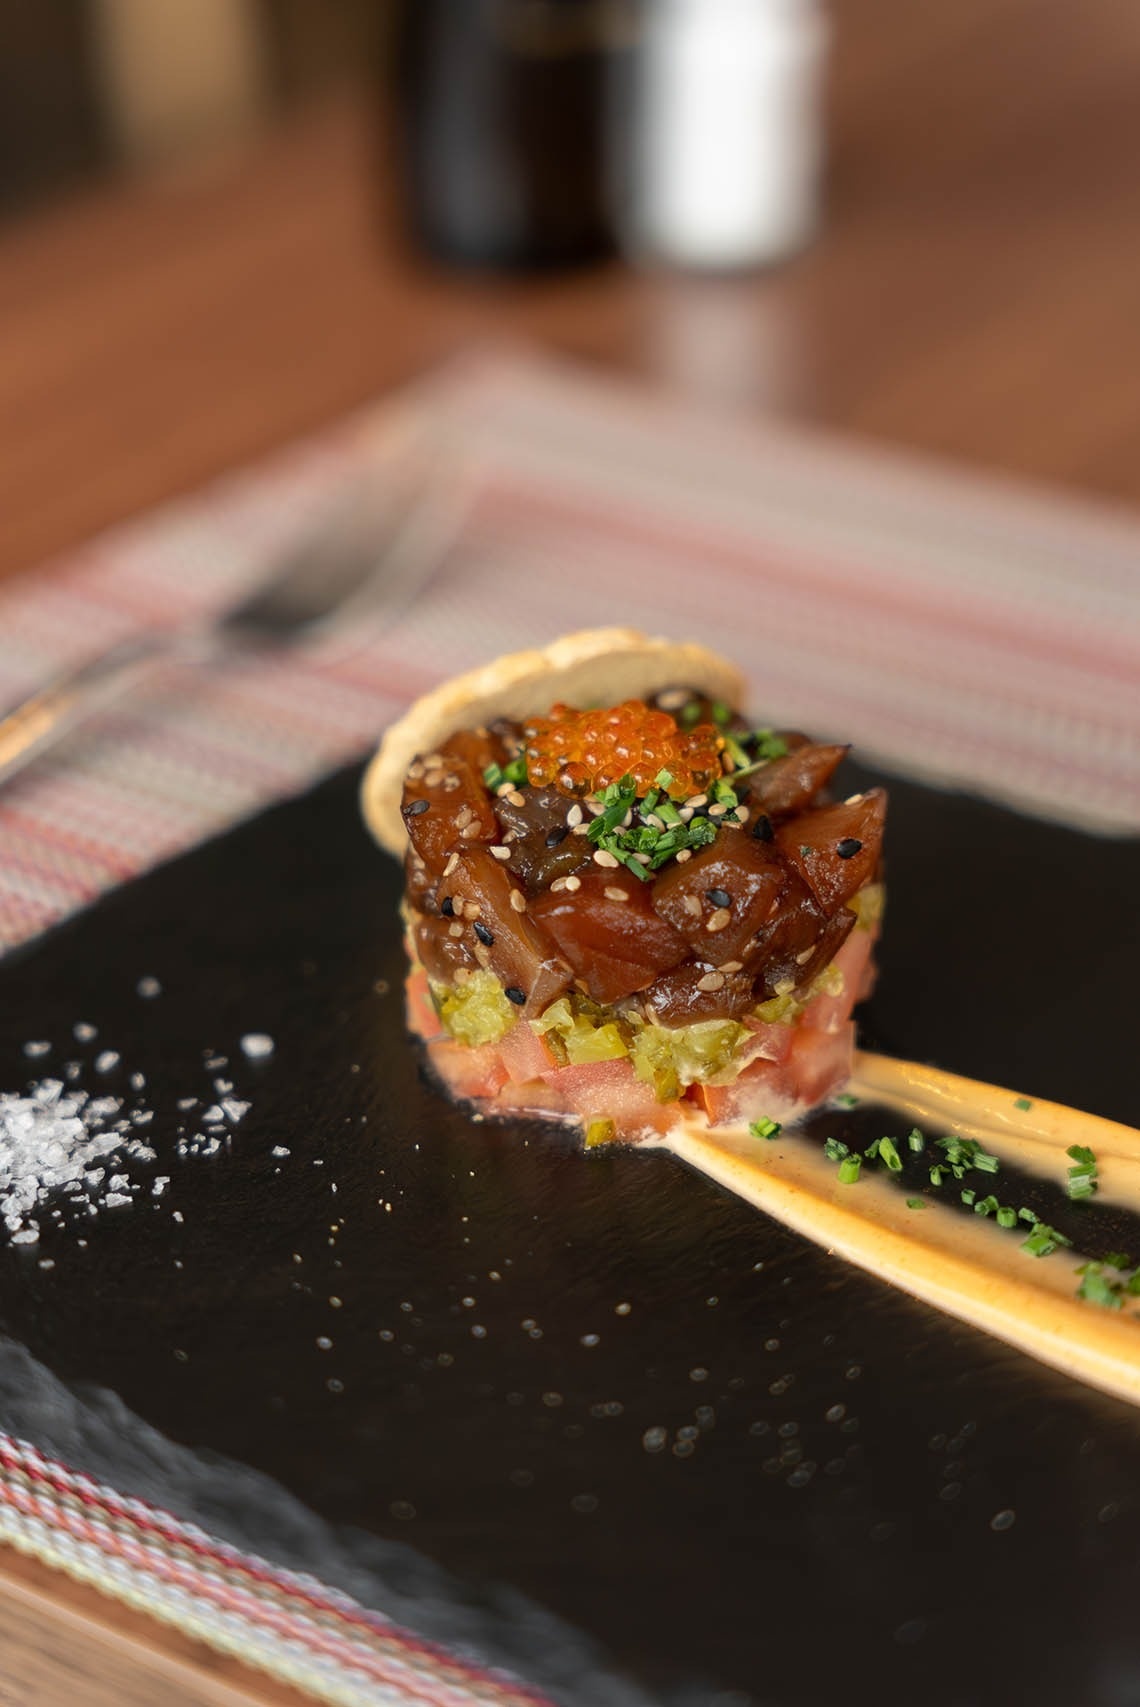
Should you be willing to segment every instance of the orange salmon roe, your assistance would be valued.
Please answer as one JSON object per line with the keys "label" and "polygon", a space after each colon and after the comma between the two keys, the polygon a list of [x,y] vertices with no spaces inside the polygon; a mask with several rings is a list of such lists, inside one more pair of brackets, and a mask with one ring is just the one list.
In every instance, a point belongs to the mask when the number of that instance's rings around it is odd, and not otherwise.
{"label": "orange salmon roe", "polygon": [[657,776],[664,769],[672,775],[667,794],[679,801],[698,793],[722,775],[723,736],[709,723],[682,732],[672,716],[633,699],[610,709],[583,711],[557,703],[545,717],[530,717],[524,725],[528,778],[536,786],[554,786],[571,793],[594,793],[630,774],[642,796],[655,786]]}

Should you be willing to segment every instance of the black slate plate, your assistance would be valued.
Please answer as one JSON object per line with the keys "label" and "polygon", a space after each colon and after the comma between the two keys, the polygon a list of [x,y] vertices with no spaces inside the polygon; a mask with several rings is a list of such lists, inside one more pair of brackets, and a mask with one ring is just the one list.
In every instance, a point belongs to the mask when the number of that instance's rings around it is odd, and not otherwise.
{"label": "black slate plate", "polygon": [[[1140,1700],[1140,1632],[1136,1620],[1140,1418],[847,1267],[657,1153],[582,1154],[546,1129],[476,1125],[425,1087],[401,1025],[396,872],[358,826],[353,770],[125,889],[0,966],[0,1085],[17,1088],[30,1076],[24,1041],[52,1039],[51,1068],[114,1047],[124,1064],[100,1083],[123,1091],[128,1071],[144,1071],[166,1197],[46,1233],[39,1247],[0,1250],[0,1325],[66,1380],[102,1383],[173,1440],[217,1451],[267,1473],[324,1517],[409,1543],[468,1581],[511,1583],[593,1636],[654,1697],[808,1706],[839,1701],[1115,1706]],[[1138,847],[1036,824],[982,802],[892,781],[889,911],[880,982],[863,1029],[880,1046],[1140,1124],[1135,1039]],[[229,1153],[212,1160],[177,1158],[175,1099],[206,1088],[205,1051],[239,1059],[238,1037],[254,1029],[276,1037],[273,1061],[234,1073],[252,1104]],[[135,992],[143,973],[164,984],[156,1001]],[[70,1041],[80,1019],[100,1029],[92,1044]]]}

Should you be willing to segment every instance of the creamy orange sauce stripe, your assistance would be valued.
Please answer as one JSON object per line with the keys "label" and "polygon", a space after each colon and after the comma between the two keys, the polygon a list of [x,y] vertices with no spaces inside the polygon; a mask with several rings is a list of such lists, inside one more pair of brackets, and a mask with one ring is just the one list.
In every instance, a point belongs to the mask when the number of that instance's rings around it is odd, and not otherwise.
{"label": "creamy orange sauce stripe", "polygon": [[[870,1169],[853,1185],[842,1185],[819,1145],[787,1132],[773,1141],[756,1140],[743,1126],[709,1130],[693,1122],[663,1141],[679,1158],[784,1223],[867,1270],[1071,1376],[1140,1405],[1140,1297],[1116,1312],[1078,1298],[1080,1255],[1064,1249],[1036,1260],[1019,1249],[1028,1229],[1005,1231],[988,1218],[970,1217],[926,1197],[922,1209],[907,1208],[906,1194]],[[1100,1198],[1140,1211],[1140,1132],[1082,1112],[947,1073],[863,1052],[848,1090],[860,1100],[890,1105],[930,1136],[952,1131],[978,1140],[1002,1160],[1064,1184],[1069,1165],[1068,1145],[1085,1144],[1097,1155]],[[999,1177],[977,1183],[1001,1197]]]}

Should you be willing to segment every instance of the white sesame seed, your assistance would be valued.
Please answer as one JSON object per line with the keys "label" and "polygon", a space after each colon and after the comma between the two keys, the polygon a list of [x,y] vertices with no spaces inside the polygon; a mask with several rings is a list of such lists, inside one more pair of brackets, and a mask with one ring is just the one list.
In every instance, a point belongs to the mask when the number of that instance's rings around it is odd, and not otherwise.
{"label": "white sesame seed", "polygon": [[584,823],[574,825],[570,833],[575,836],[584,836],[588,835],[589,826]]}
{"label": "white sesame seed", "polygon": [[633,854],[632,857],[635,862],[643,866],[649,866],[651,857],[648,853],[639,852]]}
{"label": "white sesame seed", "polygon": [[679,816],[683,823],[688,823],[694,815],[694,809],[686,804],[679,809]]}
{"label": "white sesame seed", "polygon": [[467,967],[459,967],[454,974],[454,979],[456,986],[462,986],[466,984],[471,976],[470,971]]}
{"label": "white sesame seed", "polygon": [[474,946],[474,954],[480,966],[485,969],[489,966],[490,958],[489,951],[483,943],[476,942]]}
{"label": "white sesame seed", "polygon": [[420,762],[416,760],[409,768],[407,775],[408,780],[417,781],[421,779],[424,775],[424,765]]}
{"label": "white sesame seed", "polygon": [[511,791],[506,796],[507,800],[513,805],[520,807],[525,806],[525,798],[521,792],[516,788],[512,787]]}
{"label": "white sesame seed", "polygon": [[731,921],[731,912],[729,908],[722,907],[716,909],[710,916],[706,924],[706,930],[711,934],[715,934],[724,930]]}
{"label": "white sesame seed", "polygon": [[692,856],[692,850],[687,848],[682,848],[677,853],[675,857],[678,864],[686,863]]}
{"label": "white sesame seed", "polygon": [[525,898],[521,891],[517,889],[512,889],[510,895],[510,906],[517,913],[524,913],[527,908],[527,903]]}
{"label": "white sesame seed", "polygon": [[496,859],[502,862],[508,862],[510,858],[510,848],[504,845],[492,845],[489,850],[492,856]]}
{"label": "white sesame seed", "polygon": [[605,809],[600,802],[590,798],[586,803],[586,808],[594,818],[601,815]]}
{"label": "white sesame seed", "polygon": [[424,787],[429,790],[436,789],[440,787],[444,780],[444,773],[442,769],[435,769],[427,772],[424,777]]}
{"label": "white sesame seed", "polygon": [[682,904],[685,910],[695,917],[699,917],[701,913],[701,903],[698,897],[692,894],[686,894],[682,899]]}
{"label": "white sesame seed", "polygon": [[776,981],[773,986],[774,993],[778,996],[791,994],[795,987],[794,979],[785,977]]}
{"label": "white sesame seed", "polygon": [[629,897],[627,892],[623,889],[612,885],[607,885],[604,890],[604,896],[612,901],[623,903],[628,902]]}
{"label": "white sesame seed", "polygon": [[689,798],[685,803],[686,807],[694,811],[706,805],[708,800],[707,792]]}
{"label": "white sesame seed", "polygon": [[659,830],[663,831],[666,827],[663,819],[655,813],[651,813],[646,816],[644,821],[649,825]]}
{"label": "white sesame seed", "polygon": [[795,956],[796,963],[801,966],[806,964],[812,957],[815,952],[815,946],[810,946]]}
{"label": "white sesame seed", "polygon": [[433,752],[424,756],[422,761],[425,767],[442,767],[445,762],[443,755],[438,752]]}
{"label": "white sesame seed", "polygon": [[856,793],[846,799],[845,804],[860,804],[865,798],[862,793]]}
{"label": "white sesame seed", "polygon": [[481,909],[479,904],[473,901],[467,901],[462,904],[462,911],[464,918],[470,921],[476,919],[480,916]]}
{"label": "white sesame seed", "polygon": [[456,815],[455,822],[456,827],[461,831],[468,824],[472,821],[475,815],[469,805],[464,804]]}
{"label": "white sesame seed", "polygon": [[463,925],[458,922],[452,922],[448,928],[448,936],[457,940],[463,936]]}
{"label": "white sesame seed", "polygon": [[657,703],[662,710],[669,711],[679,709],[689,701],[690,695],[684,688],[667,690],[657,696]]}
{"label": "white sesame seed", "polygon": [[454,773],[450,773],[444,779],[442,785],[443,792],[453,792],[461,786],[461,780],[458,775]]}
{"label": "white sesame seed", "polygon": [[604,868],[615,869],[620,865],[620,861],[606,849],[598,848],[593,853],[593,861]]}
{"label": "white sesame seed", "polygon": [[506,798],[517,792],[513,783],[508,782],[504,782],[497,787],[495,792],[497,798]]}
{"label": "white sesame seed", "polygon": [[717,992],[725,985],[725,978],[723,973],[719,971],[714,971],[703,976],[697,983],[696,988],[701,991],[708,992]]}
{"label": "white sesame seed", "polygon": [[566,816],[566,824],[572,828],[582,824],[583,820],[583,812],[581,804],[575,803],[569,810]]}
{"label": "white sesame seed", "polygon": [[581,888],[581,879],[575,875],[571,875],[565,878],[565,889],[570,892],[575,892]]}
{"label": "white sesame seed", "polygon": [[717,969],[724,973],[732,973],[742,970],[743,964],[740,960],[730,960],[720,964]]}
{"label": "white sesame seed", "polygon": [[551,893],[560,892],[566,888],[568,883],[568,879],[564,877],[558,877],[550,884],[549,888]]}
{"label": "white sesame seed", "polygon": [[446,878],[453,874],[459,864],[459,857],[458,853],[452,853],[449,858],[444,868],[443,875]]}
{"label": "white sesame seed", "polygon": [[708,808],[708,816],[711,818],[719,818],[724,816],[728,809],[725,805],[719,804],[714,804]]}
{"label": "white sesame seed", "polygon": [[630,828],[632,825],[632,811],[627,811],[621,821],[621,828],[626,829]]}
{"label": "white sesame seed", "polygon": [[747,823],[750,815],[749,809],[746,805],[740,804],[734,810],[734,814],[738,822],[742,826]]}

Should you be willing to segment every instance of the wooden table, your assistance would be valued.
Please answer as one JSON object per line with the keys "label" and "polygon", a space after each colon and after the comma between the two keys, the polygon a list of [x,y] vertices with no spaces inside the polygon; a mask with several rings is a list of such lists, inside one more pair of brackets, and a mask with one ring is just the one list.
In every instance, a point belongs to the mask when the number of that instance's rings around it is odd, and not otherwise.
{"label": "wooden table", "polygon": [[[1109,0],[961,0],[935,7],[910,0],[837,0],[832,179],[827,226],[818,244],[791,265],[760,278],[710,281],[634,273],[617,264],[570,278],[522,284],[442,277],[408,253],[398,234],[384,156],[360,101],[349,97],[308,113],[243,152],[157,179],[105,187],[0,234],[0,574],[27,567],[114,521],[318,425],[479,336],[520,337],[741,409],[759,408],[1129,500],[1140,500],[1140,8]],[[232,1703],[296,1698],[10,1555],[0,1555],[0,1703]]]}

